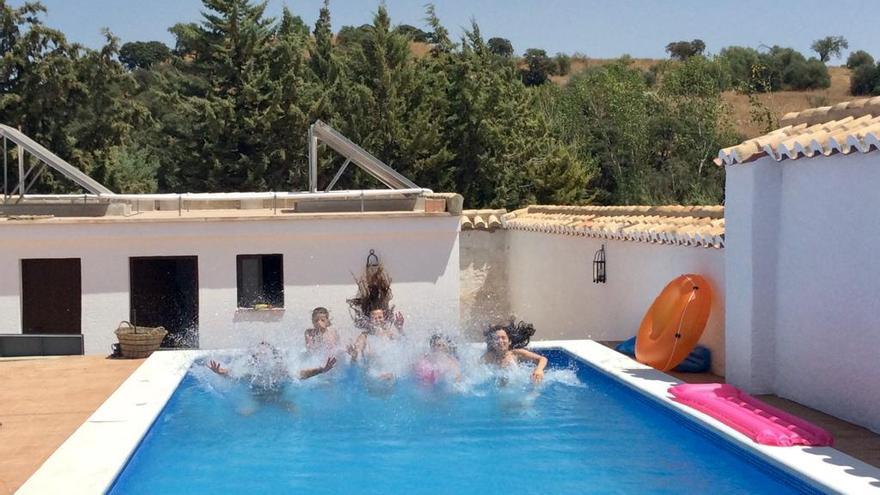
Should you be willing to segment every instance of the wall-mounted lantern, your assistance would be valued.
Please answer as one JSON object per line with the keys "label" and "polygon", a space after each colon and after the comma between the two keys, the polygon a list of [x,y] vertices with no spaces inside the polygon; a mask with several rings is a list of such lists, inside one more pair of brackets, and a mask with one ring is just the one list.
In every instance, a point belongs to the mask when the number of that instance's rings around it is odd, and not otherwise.
{"label": "wall-mounted lantern", "polygon": [[369,271],[370,268],[375,268],[379,266],[379,261],[378,257],[373,249],[370,249],[366,262],[366,269]]}
{"label": "wall-mounted lantern", "polygon": [[606,267],[605,250],[604,245],[594,254],[593,263],[593,283],[606,283]]}

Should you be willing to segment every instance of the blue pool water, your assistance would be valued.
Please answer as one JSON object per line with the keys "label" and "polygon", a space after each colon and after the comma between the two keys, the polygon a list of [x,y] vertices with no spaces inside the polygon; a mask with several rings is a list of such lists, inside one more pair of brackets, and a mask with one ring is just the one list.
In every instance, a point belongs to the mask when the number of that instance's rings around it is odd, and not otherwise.
{"label": "blue pool water", "polygon": [[712,433],[655,403],[561,351],[547,351],[553,369],[539,388],[516,381],[500,388],[491,380],[460,390],[431,389],[402,381],[392,388],[365,387],[354,370],[337,369],[327,376],[288,386],[283,403],[255,401],[241,385],[219,389],[195,367],[188,374],[111,489],[112,494],[277,493],[340,494],[431,494],[706,493],[803,493],[812,490],[792,476],[763,463]]}

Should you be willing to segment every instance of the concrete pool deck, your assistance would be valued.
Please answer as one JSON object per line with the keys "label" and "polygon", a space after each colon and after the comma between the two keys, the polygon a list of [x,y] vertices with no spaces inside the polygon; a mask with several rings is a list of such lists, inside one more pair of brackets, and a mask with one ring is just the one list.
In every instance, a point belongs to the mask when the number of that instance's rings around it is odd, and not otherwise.
{"label": "concrete pool deck", "polygon": [[67,356],[58,358],[8,359],[0,360],[0,449],[0,495],[13,494],[40,466],[119,386],[145,360],[112,360],[97,356]]}
{"label": "concrete pool deck", "polygon": [[[110,360],[97,356],[71,357],[32,359],[0,360],[0,438],[0,495],[11,494],[94,412],[144,360]],[[880,435],[860,427],[790,401],[772,396],[761,396],[768,403],[814,422],[832,432],[836,439],[835,448],[869,464],[880,467]],[[721,381],[720,377],[708,374],[675,374],[680,380],[694,382]]]}

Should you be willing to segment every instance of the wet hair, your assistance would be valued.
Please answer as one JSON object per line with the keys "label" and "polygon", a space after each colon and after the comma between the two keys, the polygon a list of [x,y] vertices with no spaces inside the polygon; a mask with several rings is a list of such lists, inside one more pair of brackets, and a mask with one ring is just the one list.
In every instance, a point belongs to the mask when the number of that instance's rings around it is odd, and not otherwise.
{"label": "wet hair", "polygon": [[509,323],[493,325],[484,332],[484,336],[488,342],[492,339],[492,335],[501,329],[507,334],[510,341],[510,348],[513,349],[525,348],[529,343],[531,337],[535,334],[536,330],[532,324],[521,321],[517,323],[512,318]]}
{"label": "wet hair", "polygon": [[386,320],[393,314],[393,306],[389,305],[392,298],[391,279],[384,270],[383,264],[368,265],[362,278],[356,278],[358,289],[356,296],[347,300],[353,315],[355,322],[365,322],[369,320],[371,311],[382,309],[385,313]]}
{"label": "wet hair", "polygon": [[430,338],[430,347],[433,348],[436,344],[441,343],[445,344],[449,354],[457,358],[457,348],[455,343],[450,337],[440,333],[434,333]]}
{"label": "wet hair", "polygon": [[312,320],[314,320],[317,316],[322,314],[328,317],[329,319],[329,311],[324,307],[316,307],[312,312]]}

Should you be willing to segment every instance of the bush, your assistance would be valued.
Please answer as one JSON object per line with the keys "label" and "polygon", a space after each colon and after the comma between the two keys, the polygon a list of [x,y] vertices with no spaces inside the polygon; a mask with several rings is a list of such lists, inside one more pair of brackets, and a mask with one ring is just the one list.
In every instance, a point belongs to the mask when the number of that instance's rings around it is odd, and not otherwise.
{"label": "bush", "polygon": [[571,68],[571,57],[562,53],[558,53],[554,58],[555,70],[554,74],[562,76],[570,74]]}
{"label": "bush", "polygon": [[880,95],[880,65],[868,64],[864,64],[855,68],[851,76],[850,91],[853,96],[873,95]]}
{"label": "bush", "polygon": [[722,64],[716,61],[701,57],[692,57],[682,63],[674,63],[665,68],[661,68],[661,87],[667,94],[682,96],[711,96],[716,95],[730,86],[728,73]]}
{"label": "bush", "polygon": [[761,57],[758,51],[752,48],[736,46],[731,46],[722,49],[716,59],[722,66],[727,73],[728,80],[732,86],[743,89],[744,88],[756,86],[756,81],[754,80],[755,68],[761,66]]}
{"label": "bush", "polygon": [[854,70],[858,67],[865,65],[874,66],[874,58],[870,54],[863,50],[859,50],[851,53],[847,59],[846,66],[849,70]]}
{"label": "bush", "polygon": [[768,52],[760,55],[761,64],[767,68],[766,79],[770,87],[763,90],[784,90],[788,91],[826,88],[830,86],[830,77],[826,66],[819,60],[815,58],[806,59],[801,53],[791,48],[775,46]]}

